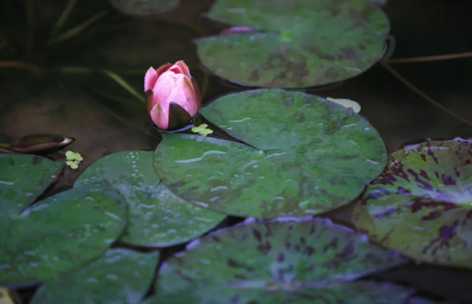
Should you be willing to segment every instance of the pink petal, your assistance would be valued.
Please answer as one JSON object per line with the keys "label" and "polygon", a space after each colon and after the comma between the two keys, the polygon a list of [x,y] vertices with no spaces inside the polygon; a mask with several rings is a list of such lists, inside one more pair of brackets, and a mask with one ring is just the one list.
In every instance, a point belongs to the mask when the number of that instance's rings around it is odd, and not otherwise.
{"label": "pink petal", "polygon": [[180,106],[192,116],[195,116],[199,109],[199,101],[190,79],[184,75],[180,74],[177,79],[176,85],[176,89],[172,91],[171,95],[168,98],[166,103],[167,107],[172,103],[176,103]]}
{"label": "pink petal", "polygon": [[171,70],[178,74],[183,74],[190,78],[191,78],[191,76],[190,71],[188,67],[185,63],[184,61],[180,60],[181,61],[177,61],[170,69]]}
{"label": "pink petal", "polygon": [[153,67],[151,67],[146,71],[144,81],[144,91],[146,92],[152,89],[158,77],[156,71]]}
{"label": "pink petal", "polygon": [[154,88],[152,89],[153,93],[153,97],[152,104],[161,103],[167,101],[168,97],[169,97],[173,90],[177,89],[176,84],[178,75],[173,72],[169,70],[161,75],[156,82]]}
{"label": "pink petal", "polygon": [[163,107],[159,104],[157,104],[151,109],[150,114],[151,118],[154,124],[160,128],[160,129],[164,129],[164,130],[168,128],[169,120],[169,115],[168,110],[169,112],[169,107]]}

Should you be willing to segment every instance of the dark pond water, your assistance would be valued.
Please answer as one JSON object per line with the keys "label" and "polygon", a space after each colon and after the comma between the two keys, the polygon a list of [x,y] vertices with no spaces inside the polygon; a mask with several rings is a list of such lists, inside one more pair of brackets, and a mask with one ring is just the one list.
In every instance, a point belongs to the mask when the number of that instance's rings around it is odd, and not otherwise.
{"label": "dark pond water", "polygon": [[[118,151],[134,149],[153,150],[160,140],[157,130],[151,125],[142,103],[99,71],[111,70],[124,78],[140,93],[144,71],[151,65],[156,66],[181,59],[185,59],[203,90],[203,99],[206,104],[221,95],[245,89],[211,75],[199,62],[192,39],[221,31],[222,26],[200,17],[212,4],[211,0],[183,0],[178,9],[161,15],[148,17],[131,17],[121,14],[110,6],[107,1],[80,1],[67,21],[66,25],[74,25],[102,11],[106,14],[91,26],[70,39],[57,43],[48,43],[51,26],[64,7],[64,1],[24,1],[0,0],[0,62],[22,61],[33,65],[5,68],[0,64],[0,136],[3,141],[15,140],[32,133],[51,133],[74,137],[76,141],[69,149],[80,152],[86,158],[79,171],[67,171],[51,193],[70,186],[81,171],[103,155]],[[310,93],[326,96],[351,98],[362,104],[362,113],[381,134],[389,150],[393,151],[408,143],[418,142],[428,138],[441,139],[472,136],[472,60],[468,59],[393,65],[401,74],[451,111],[456,113],[471,123],[467,125],[434,106],[413,92],[378,64],[354,79],[326,87],[305,89]],[[472,2],[465,0],[390,0],[384,8],[390,20],[396,43],[394,58],[465,52],[472,50],[472,23],[470,17]],[[387,279],[413,286],[425,295],[448,300],[448,303],[472,303],[472,272],[424,265],[410,265],[377,275],[377,279]],[[20,292],[27,298],[32,290],[25,289]],[[166,250],[171,253],[183,248],[177,247]],[[6,44],[2,38],[7,36],[13,38]],[[238,220],[229,219],[225,226]]]}

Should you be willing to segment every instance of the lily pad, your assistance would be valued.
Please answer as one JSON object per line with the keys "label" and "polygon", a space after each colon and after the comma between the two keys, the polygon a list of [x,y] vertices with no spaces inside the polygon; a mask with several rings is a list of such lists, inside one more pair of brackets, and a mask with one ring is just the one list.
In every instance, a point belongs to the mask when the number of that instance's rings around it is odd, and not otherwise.
{"label": "lily pad", "polygon": [[203,64],[220,77],[246,86],[277,87],[291,88],[317,86],[345,80],[361,74],[382,58],[385,48],[385,41],[389,32],[389,22],[382,10],[368,0],[318,0],[264,1],[217,0],[207,15],[210,19],[230,25],[255,29],[230,35],[224,34],[196,40],[199,56]]}
{"label": "lily pad", "polygon": [[170,259],[162,265],[159,275],[156,296],[145,303],[317,303],[323,298],[325,303],[405,303],[411,294],[410,290],[395,285],[357,280],[369,274],[402,264],[405,260],[397,254],[369,244],[367,238],[344,227],[336,225],[327,220],[315,219],[291,220],[261,223],[248,223],[215,232],[189,245],[186,252]]}
{"label": "lily pad", "polygon": [[17,214],[21,210],[33,202],[57,177],[59,173],[63,168],[63,164],[59,162],[55,162],[48,159],[32,155],[10,154],[0,154],[0,204],[2,212],[0,216],[11,215]]}
{"label": "lily pad", "polygon": [[[77,269],[84,264],[101,255],[121,234],[126,224],[126,207],[114,193],[109,191],[92,192],[82,188],[70,190],[56,195],[30,207],[20,214],[6,218],[0,220],[1,232],[0,237],[0,285],[27,285],[52,279],[61,273]],[[0,201],[0,209],[11,210],[8,201]]]}
{"label": "lily pad", "polygon": [[392,160],[385,172],[369,186],[363,201],[357,204],[353,214],[353,222],[360,228],[367,231],[371,237],[385,246],[399,251],[419,261],[445,265],[472,268],[472,140],[457,139],[445,141],[430,141],[416,145],[409,146],[392,154]]}
{"label": "lily pad", "polygon": [[185,135],[166,135],[156,151],[156,169],[164,184],[180,197],[197,205],[234,215],[267,218],[285,215],[319,214],[349,203],[359,195],[367,184],[381,173],[387,161],[385,146],[379,135],[364,118],[341,106],[319,97],[302,93],[273,89],[264,89],[233,94],[222,97],[203,109],[202,114],[225,131],[248,145],[219,139]]}
{"label": "lily pad", "polygon": [[33,304],[43,304],[103,303],[112,303],[135,304],[140,303],[150,286],[155,270],[159,253],[153,253],[148,254],[122,249],[112,249],[97,260],[89,264],[78,271],[69,273],[62,276],[55,280],[49,282],[40,288],[32,300]]}
{"label": "lily pad", "polygon": [[162,185],[153,167],[153,161],[154,153],[145,151],[128,151],[111,154],[97,161],[82,174],[76,182],[76,186],[82,186],[99,189],[105,183],[123,195],[129,206],[129,219],[128,226],[121,240],[135,245],[161,247],[169,246],[188,241],[208,231],[222,221],[226,215],[192,205],[175,196],[169,189]]}
{"label": "lily pad", "polygon": [[110,2],[116,9],[125,14],[141,16],[147,16],[159,14],[164,12],[169,11],[177,7],[179,3],[179,0],[110,0]]}

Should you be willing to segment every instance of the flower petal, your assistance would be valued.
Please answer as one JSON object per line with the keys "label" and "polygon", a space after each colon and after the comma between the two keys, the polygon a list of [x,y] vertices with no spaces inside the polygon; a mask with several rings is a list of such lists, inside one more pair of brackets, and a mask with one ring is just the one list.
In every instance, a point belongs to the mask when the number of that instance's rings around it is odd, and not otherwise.
{"label": "flower petal", "polygon": [[146,92],[152,89],[156,82],[158,77],[156,71],[153,67],[151,67],[146,71],[144,81],[144,91]]}
{"label": "flower petal", "polygon": [[166,129],[168,128],[169,118],[169,112],[168,114],[169,109],[169,105],[162,107],[162,105],[161,104],[157,104],[151,109],[150,113],[151,119],[155,125],[159,127],[161,129]]}
{"label": "flower petal", "polygon": [[181,60],[178,60],[171,68],[170,66],[170,70],[171,70],[178,74],[183,74],[190,78],[191,78],[190,70],[189,69],[185,62]]}

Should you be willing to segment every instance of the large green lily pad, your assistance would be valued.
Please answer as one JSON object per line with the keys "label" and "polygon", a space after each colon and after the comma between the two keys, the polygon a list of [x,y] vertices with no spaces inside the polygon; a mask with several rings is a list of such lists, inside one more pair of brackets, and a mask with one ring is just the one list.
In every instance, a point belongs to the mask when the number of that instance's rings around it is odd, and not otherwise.
{"label": "large green lily pad", "polygon": [[175,9],[179,3],[179,0],[109,0],[113,7],[117,9],[121,12],[125,14],[141,16],[146,16],[158,14]]}
{"label": "large green lily pad", "polygon": [[30,204],[56,179],[58,174],[62,170],[63,164],[59,162],[55,162],[48,159],[37,156],[17,154],[0,154],[0,198],[1,212],[0,216],[12,215],[16,214],[21,210]]}
{"label": "large green lily pad", "polygon": [[[82,188],[66,191],[49,198],[27,209],[20,214],[0,219],[0,227],[2,232],[0,236],[0,285],[22,285],[45,281],[54,278],[60,273],[74,270],[93,259],[98,257],[121,235],[126,223],[126,205],[120,202],[120,198],[109,191],[92,192]],[[0,209],[11,210],[11,206],[15,206],[15,202],[0,201]]]}
{"label": "large green lily pad", "polygon": [[49,282],[40,288],[35,295],[32,301],[33,304],[56,304],[111,303],[136,304],[140,302],[149,288],[156,268],[158,253],[145,254],[123,249],[112,249],[97,260],[89,264],[78,271],[69,273]]}
{"label": "large green lily pad", "polygon": [[217,75],[233,82],[248,86],[275,87],[287,88],[317,86],[340,81],[356,76],[365,71],[382,58],[389,29],[388,19],[379,7],[366,0],[291,0],[263,1],[217,0],[208,14],[210,19],[233,26],[242,26],[251,28],[255,31],[245,31],[230,35],[224,34],[196,40],[199,56],[204,65]]}
{"label": "large green lily pad", "polygon": [[170,259],[162,265],[159,275],[155,298],[151,299],[146,303],[322,303],[345,303],[405,303],[411,294],[410,290],[394,285],[357,280],[366,275],[402,264],[405,260],[394,253],[369,244],[367,238],[344,227],[333,224],[329,220],[308,219],[298,220],[291,219],[282,221],[261,223],[248,223],[215,232],[189,245],[186,252]]}
{"label": "large green lily pad", "polygon": [[188,241],[208,231],[222,221],[226,215],[192,205],[175,196],[168,188],[160,184],[160,180],[153,167],[153,152],[141,151],[126,151],[112,154],[100,159],[85,171],[76,182],[76,186],[82,186],[99,189],[105,183],[122,194],[129,206],[129,217],[128,226],[121,240],[135,245],[159,247],[169,246]]}
{"label": "large green lily pad", "polygon": [[385,166],[387,157],[383,141],[365,119],[350,110],[319,97],[302,93],[273,89],[264,89],[233,94],[222,97],[203,109],[201,114],[230,134],[248,145],[219,139],[185,135],[166,135],[156,151],[156,169],[164,184],[179,196],[192,203],[234,215],[269,218],[281,215],[293,215],[316,214],[332,210],[355,199],[369,182],[380,174]]}
{"label": "large green lily pad", "polygon": [[409,146],[392,154],[392,160],[385,173],[369,186],[364,200],[357,205],[353,214],[353,221],[360,228],[365,230],[377,241],[383,245],[400,251],[416,260],[446,265],[472,268],[472,141],[458,138],[450,141],[430,141],[417,145]]}

